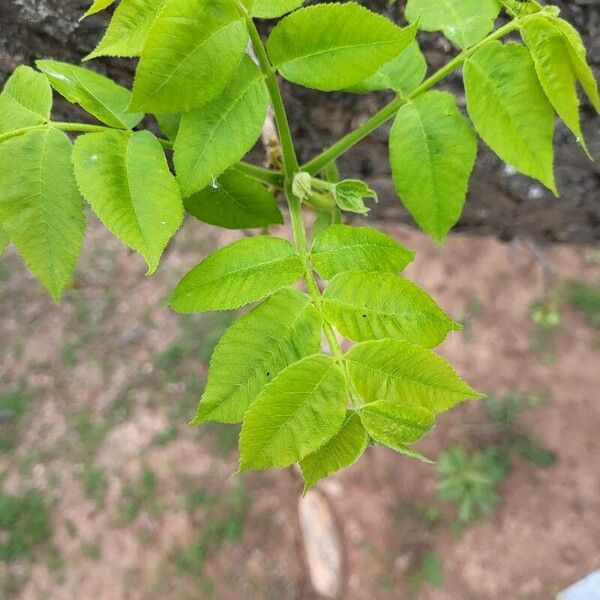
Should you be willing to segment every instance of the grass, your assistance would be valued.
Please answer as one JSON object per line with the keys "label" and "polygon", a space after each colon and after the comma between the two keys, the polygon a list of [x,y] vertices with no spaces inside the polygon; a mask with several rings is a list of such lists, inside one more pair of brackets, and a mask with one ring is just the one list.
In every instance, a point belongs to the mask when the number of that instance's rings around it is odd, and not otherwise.
{"label": "grass", "polygon": [[94,500],[96,508],[100,509],[104,507],[105,503],[107,488],[107,482],[102,470],[95,466],[90,464],[85,464],[83,472],[83,484],[85,492]]}
{"label": "grass", "polygon": [[0,452],[7,453],[14,449],[18,441],[19,433],[19,422],[26,409],[27,397],[23,391],[13,391],[9,392],[0,393]]}
{"label": "grass", "polygon": [[193,542],[189,545],[180,549],[173,558],[177,570],[182,573],[201,575],[204,563],[224,546],[229,543],[237,541],[242,537],[244,529],[244,520],[248,505],[248,498],[246,490],[242,483],[237,483],[225,498],[219,497],[209,497],[202,490],[197,490],[186,496],[185,503],[187,509],[192,511],[199,506],[205,507],[207,512],[202,526]]}
{"label": "grass", "polygon": [[37,490],[28,490],[20,495],[13,495],[0,491],[0,561],[9,562],[19,559],[30,559],[37,548],[46,544],[51,539],[52,529],[48,510],[43,496]]}
{"label": "grass", "polygon": [[140,513],[144,510],[154,513],[159,512],[160,508],[156,500],[157,486],[157,480],[156,473],[147,466],[141,472],[137,487],[126,486],[123,493],[123,500],[121,508],[121,512],[122,516],[125,520],[130,522],[136,519]]}

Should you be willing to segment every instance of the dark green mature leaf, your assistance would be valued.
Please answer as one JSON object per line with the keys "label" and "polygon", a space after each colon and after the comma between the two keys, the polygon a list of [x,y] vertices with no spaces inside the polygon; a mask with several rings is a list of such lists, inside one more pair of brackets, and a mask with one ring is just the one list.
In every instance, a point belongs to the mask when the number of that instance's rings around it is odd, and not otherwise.
{"label": "dark green mature leaf", "polygon": [[493,28],[494,22],[501,10],[501,3],[497,0],[437,0],[433,2],[429,0],[408,0],[405,15],[408,21],[412,23],[418,23],[420,29],[427,31],[442,31],[444,35],[459,47],[463,49],[470,47],[482,40]]}
{"label": "dark green mature leaf", "polygon": [[434,347],[444,340],[449,331],[459,330],[460,326],[452,321],[423,290],[411,282],[391,273],[365,272],[345,272],[334,277],[325,290],[323,305],[325,317],[346,337],[355,341],[363,341],[385,338],[399,338],[427,347]]}
{"label": "dark green mature leaf", "polygon": [[463,381],[446,361],[429,350],[404,341],[389,339],[383,340],[364,342],[353,347],[347,355],[349,374],[355,389],[366,403],[382,400],[399,403],[417,404],[436,413],[444,411],[469,398],[478,398],[483,397]]}
{"label": "dark green mature leaf", "polygon": [[27,66],[19,66],[7,81],[0,97],[0,134],[31,126],[42,124],[49,120],[52,106],[52,92],[46,77]]}
{"label": "dark green mature leaf", "polygon": [[435,416],[433,412],[410,401],[400,402],[384,400],[380,400],[368,404],[361,408],[358,413],[363,425],[368,432],[376,441],[404,453],[406,446],[419,440],[434,426]]}
{"label": "dark green mature leaf", "polygon": [[179,228],[183,219],[183,207],[180,193],[176,180],[169,170],[163,150],[158,140],[149,132],[126,132],[110,131],[105,133],[92,133],[79,137],[76,142],[73,158],[78,185],[97,216],[113,234],[144,257],[148,266],[148,274],[152,274],[157,268],[162,254],[169,240]]}
{"label": "dark green mature leaf", "polygon": [[63,290],[70,280],[82,244],[85,228],[83,200],[76,186],[71,163],[71,143],[65,134],[55,129],[44,128],[4,142],[0,146],[0,224],[20,253],[33,273],[49,291],[57,302],[60,298]]}
{"label": "dark green mature leaf", "polygon": [[325,91],[341,90],[357,84],[402,52],[415,37],[416,27],[400,28],[384,17],[376,14],[353,2],[347,2],[342,4],[319,4],[298,10],[280,21],[269,36],[267,47],[272,63],[286,79],[304,86]]}
{"label": "dark green mature leaf", "polygon": [[444,92],[431,91],[404,105],[398,113],[390,134],[390,160],[395,187],[403,203],[418,224],[437,241],[443,241],[451,228],[459,219],[465,201],[469,178],[475,163],[477,151],[477,142],[470,125],[458,109],[454,95]]}
{"label": "dark green mature leaf", "polygon": [[600,113],[600,96],[598,90],[598,86],[592,70],[587,61],[587,53],[579,32],[569,23],[562,19],[549,17],[550,20],[565,37],[568,43],[567,50],[575,72],[580,83],[595,110]]}
{"label": "dark green mature leaf", "polygon": [[102,56],[135,57],[140,55],[146,42],[151,25],[166,2],[166,0],[121,0],[113,15],[108,27],[102,39],[98,45],[84,60],[88,60]]}
{"label": "dark green mature leaf", "polygon": [[253,0],[251,13],[254,17],[268,19],[277,18],[298,8],[303,4],[304,0]]}
{"label": "dark green mature leaf", "polygon": [[194,424],[210,421],[229,423],[241,422],[246,411],[264,387],[269,382],[283,369],[305,357],[318,353],[320,349],[322,317],[306,295],[294,289],[284,289],[276,293],[234,323],[226,332],[220,341],[211,359],[206,387],[200,402]]}
{"label": "dark green mature leaf", "polygon": [[85,14],[84,17],[90,16],[104,10],[113,4],[116,0],[94,0],[89,8]]}
{"label": "dark green mature leaf", "polygon": [[273,195],[260,183],[246,176],[242,173],[233,168],[227,171],[212,185],[189,197],[185,201],[185,207],[188,212],[200,220],[213,225],[231,229],[238,229],[262,227],[272,224],[283,223],[283,218]]}
{"label": "dark green mature leaf", "polygon": [[520,28],[521,34],[533,57],[537,74],[543,89],[558,114],[580,142],[586,147],[580,125],[579,102],[576,89],[577,77],[570,59],[567,40],[559,29],[554,26],[546,17],[535,15],[524,21]]}
{"label": "dark green mature leaf", "polygon": [[315,237],[311,251],[311,259],[315,269],[320,276],[325,279],[331,279],[337,274],[349,271],[387,272],[396,274],[405,268],[414,258],[414,252],[408,250],[390,237],[370,227],[358,227],[339,224],[328,227]]}
{"label": "dark green mature leaf", "polygon": [[248,35],[244,21],[234,2],[227,0],[180,0],[166,4],[151,26],[136,74],[130,109],[156,113],[167,112],[185,112],[203,105],[217,97],[223,90],[244,56],[248,39]]}
{"label": "dark green mature leaf", "polygon": [[284,468],[298,462],[316,450],[335,435],[343,424],[346,412],[346,385],[343,373],[332,358],[324,355],[317,355],[305,358],[282,371],[260,394],[245,415],[240,438],[240,472],[250,469],[262,469],[270,467]]}
{"label": "dark green mature leaf", "polygon": [[427,70],[427,64],[417,42],[413,41],[394,59],[380,67],[374,74],[347,90],[356,93],[363,93],[384,90],[391,90],[408,95],[424,80]]}
{"label": "dark green mature leaf", "polygon": [[131,97],[130,91],[114,82],[110,79],[87,69],[69,64],[51,60],[39,60],[35,64],[46,76],[55,90],[63,96],[70,102],[79,104],[82,108],[103,122],[113,127],[130,129],[137,125],[143,117],[143,113],[125,113]]}
{"label": "dark green mature leaf", "polygon": [[185,313],[234,309],[268,296],[281,288],[292,284],[299,280],[304,272],[304,268],[292,245],[286,240],[270,236],[257,236],[240,240],[215,252],[195,267],[181,280],[170,299],[169,305],[178,312]]}
{"label": "dark green mature leaf", "polygon": [[305,457],[300,463],[301,470],[305,483],[304,492],[308,491],[319,481],[344,468],[351,466],[362,455],[368,444],[368,435],[357,413],[348,409],[342,428],[334,436],[319,449]]}
{"label": "dark green mature leaf", "polygon": [[253,61],[245,56],[237,71],[221,95],[201,109],[189,112],[183,116],[174,148],[174,160],[177,173],[184,195],[187,196],[201,190],[222,174],[225,170],[244,156],[259,138],[265,120],[268,104],[268,95],[261,72]]}
{"label": "dark green mature leaf", "polygon": [[468,110],[477,131],[489,147],[504,161],[523,173],[539,180],[556,194],[553,167],[553,146],[554,112],[539,82],[533,61],[527,49],[514,43],[504,45],[499,42],[490,42],[467,60],[464,70],[464,76]]}

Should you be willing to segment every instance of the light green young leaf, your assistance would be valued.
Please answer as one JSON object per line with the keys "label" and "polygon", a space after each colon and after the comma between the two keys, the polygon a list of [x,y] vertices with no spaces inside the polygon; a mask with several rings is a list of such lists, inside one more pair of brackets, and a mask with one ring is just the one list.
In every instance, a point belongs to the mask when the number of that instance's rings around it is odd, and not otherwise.
{"label": "light green young leaf", "polygon": [[30,269],[58,302],[66,285],[70,282],[75,264],[81,248],[85,229],[85,218],[82,198],[76,186],[71,163],[72,146],[66,134],[55,129],[47,128],[32,131],[22,136],[3,142],[0,146],[0,224],[25,260]]}
{"label": "light green young leaf", "polygon": [[9,239],[8,235],[5,230],[1,227],[0,228],[0,257],[2,256],[10,240]]}
{"label": "light green young leaf", "polygon": [[270,467],[283,468],[298,462],[319,448],[337,433],[343,424],[346,412],[346,384],[343,373],[332,358],[324,355],[316,355],[305,358],[282,371],[260,394],[245,415],[240,437],[240,472],[250,469],[262,469]]}
{"label": "light green young leaf", "polygon": [[179,228],[183,219],[183,207],[180,193],[176,180],[169,170],[163,150],[158,140],[149,132],[110,132],[81,135],[76,141],[73,157],[77,181],[82,192],[98,217],[112,233],[131,248],[143,256],[148,266],[148,275],[155,273],[162,254],[169,240]]}
{"label": "light green young leaf", "polygon": [[269,236],[257,236],[240,240],[229,245],[212,254],[191,270],[179,283],[169,301],[170,306],[177,312],[186,313],[235,309],[268,296],[281,288],[292,284],[299,280],[305,269],[290,242],[280,238]]}
{"label": "light green young leaf", "polygon": [[187,198],[184,203],[187,212],[204,222],[229,229],[240,229],[262,227],[272,224],[278,224],[283,223],[283,218],[273,195],[260,183],[246,176],[234,167],[225,172],[214,184]]}
{"label": "light green young leaf", "polygon": [[598,86],[592,70],[587,61],[587,54],[586,49],[579,33],[572,25],[563,19],[557,18],[549,18],[550,22],[564,35],[568,43],[567,47],[569,56],[578,79],[593,107],[600,113],[600,96],[598,90]]}
{"label": "light green young leaf", "polygon": [[167,137],[170,140],[174,142],[177,136],[182,118],[182,114],[166,113],[161,113],[155,116],[161,130]]}
{"label": "light green young leaf", "polygon": [[389,89],[407,95],[411,93],[424,80],[427,70],[427,64],[417,42],[413,41],[394,59],[380,67],[374,74],[347,90],[356,93],[364,93]]}
{"label": "light green young leaf", "polygon": [[324,279],[331,279],[337,274],[349,271],[388,272],[396,274],[403,270],[414,258],[415,254],[388,236],[373,228],[337,224],[332,225],[321,232],[314,240],[311,251],[311,259],[317,273]]}
{"label": "light green young leaf", "polygon": [[360,420],[367,431],[375,440],[400,452],[404,452],[407,445],[417,442],[432,428],[435,422],[435,416],[433,412],[409,401],[402,403],[384,400],[379,400],[366,405],[359,410]]}
{"label": "light green young leaf", "polygon": [[433,347],[442,342],[450,331],[459,330],[461,326],[451,320],[426,293],[413,283],[391,273],[365,272],[343,272],[333,278],[325,290],[323,305],[325,317],[346,337],[355,341],[363,341],[386,338],[398,338],[427,347]]}
{"label": "light green young leaf", "polygon": [[467,399],[483,397],[459,377],[445,360],[429,350],[405,341],[388,339],[364,342],[353,347],[347,355],[349,374],[354,387],[366,403],[382,400],[403,404],[409,402],[426,408],[436,413],[444,411]]}
{"label": "light green young leaf", "polygon": [[309,172],[299,172],[294,175],[292,183],[292,194],[301,201],[305,201],[311,198],[313,191],[313,179]]}
{"label": "light green young leaf", "polygon": [[52,92],[46,77],[27,66],[22,65],[17,68],[7,81],[0,97],[0,134],[31,126],[42,124],[49,120],[52,106]]}
{"label": "light green young leaf", "polygon": [[282,289],[235,322],[226,332],[217,346],[211,359],[206,386],[200,402],[194,424],[212,421],[227,423],[241,422],[245,413],[267,383],[273,380],[280,371],[305,357],[318,353],[321,345],[321,335],[322,317],[306,295],[294,289]]}
{"label": "light green young leaf", "polygon": [[248,37],[246,26],[234,2],[227,0],[179,0],[165,5],[151,26],[136,74],[130,110],[142,110],[153,113],[170,112],[184,112],[200,107],[214,99],[222,92],[237,68],[245,53]]}
{"label": "light green young leaf", "polygon": [[136,126],[144,116],[142,113],[127,113],[126,111],[131,95],[130,91],[104,76],[84,68],[52,60],[37,60],[36,65],[46,76],[55,90],[63,96],[70,102],[79,104],[82,108],[103,122],[113,127],[130,129]]}
{"label": "light green young leaf", "polygon": [[89,60],[103,56],[120,57],[136,57],[140,55],[145,45],[151,25],[166,2],[166,0],[122,0],[115,11],[103,37],[98,45],[84,60]]}
{"label": "light green young leaf", "polygon": [[409,23],[418,23],[420,29],[427,31],[442,31],[444,35],[461,49],[469,48],[485,38],[492,29],[501,9],[501,3],[497,0],[437,0],[433,2],[429,0],[408,0],[405,15]]}
{"label": "light green young leaf", "polygon": [[576,89],[577,77],[570,59],[568,47],[568,42],[562,33],[546,17],[535,15],[522,23],[520,31],[523,39],[530,51],[534,61],[537,74],[543,89],[557,113],[585,148],[585,143],[580,125],[579,102]]}
{"label": "light green young leaf", "polygon": [[448,232],[460,217],[467,193],[469,178],[475,163],[477,148],[476,138],[468,122],[458,109],[454,96],[450,93],[433,91],[420,96],[404,105],[399,111],[390,133],[390,160],[395,188],[403,203],[418,225],[439,242],[444,240]]}
{"label": "light green young leaf", "polygon": [[333,196],[336,204],[342,211],[365,215],[371,210],[364,203],[364,198],[370,198],[377,202],[378,198],[377,193],[373,190],[364,182],[360,180],[344,180],[334,185]]}
{"label": "light green young leaf", "polygon": [[386,18],[370,11],[354,2],[348,2],[341,4],[319,4],[298,10],[280,21],[271,33],[267,42],[267,49],[273,64],[287,80],[304,86],[325,91],[342,90],[357,84],[372,74],[380,67],[398,55],[415,37],[416,27],[399,28]]}
{"label": "light green young leaf", "polygon": [[280,17],[302,6],[304,0],[254,0],[252,7],[251,13],[255,18],[271,19]]}
{"label": "light green young leaf", "polygon": [[464,76],[468,110],[477,131],[489,147],[504,161],[523,173],[539,180],[556,194],[553,167],[553,146],[554,112],[539,82],[533,61],[527,49],[515,43],[490,42],[466,61]]}
{"label": "light green young leaf", "polygon": [[183,116],[174,148],[174,160],[178,178],[185,197],[205,188],[233,164],[242,158],[252,147],[259,137],[265,120],[268,104],[268,95],[262,75],[254,62],[247,55],[241,63],[236,73],[220,96],[202,108],[188,113]]}
{"label": "light green young leaf", "polygon": [[93,0],[93,1],[90,7],[87,11],[82,18],[90,16],[104,10],[113,4],[116,0]]}
{"label": "light green young leaf", "polygon": [[368,435],[357,413],[348,409],[341,428],[334,436],[319,449],[305,457],[300,463],[302,474],[305,482],[304,489],[305,493],[319,481],[338,471],[354,464],[363,453],[368,443]]}

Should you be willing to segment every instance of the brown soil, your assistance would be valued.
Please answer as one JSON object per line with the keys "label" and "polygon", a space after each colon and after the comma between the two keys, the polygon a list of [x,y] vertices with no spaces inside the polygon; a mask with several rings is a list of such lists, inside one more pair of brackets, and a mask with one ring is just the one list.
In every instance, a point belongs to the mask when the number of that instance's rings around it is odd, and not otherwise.
{"label": "brown soil", "polygon": [[[298,534],[296,506],[301,487],[293,471],[257,473],[231,479],[236,466],[235,431],[219,427],[190,428],[184,424],[193,413],[206,369],[207,355],[229,319],[213,314],[183,319],[160,306],[180,276],[216,245],[232,240],[235,234],[217,235],[216,230],[188,221],[156,277],[145,280],[142,262],[113,239],[90,217],[91,226],[75,285],[60,308],[55,306],[27,274],[13,249],[0,261],[0,393],[22,389],[28,398],[27,411],[20,420],[16,448],[0,455],[1,491],[13,493],[33,488],[41,491],[49,506],[53,531],[51,543],[34,551],[33,558],[0,565],[0,592],[21,599],[150,600],[154,598],[313,600]],[[595,395],[600,385],[597,331],[569,307],[563,307],[563,323],[542,346],[531,342],[539,333],[529,317],[530,304],[548,292],[544,265],[555,270],[557,277],[599,283],[598,249],[567,246],[549,248],[541,258],[526,242],[504,243],[457,234],[442,248],[411,228],[381,222],[382,227],[419,253],[406,274],[424,286],[451,315],[466,322],[465,332],[454,334],[440,349],[474,385],[495,396],[517,391],[548,395],[549,404],[523,415],[522,425],[559,456],[555,467],[542,470],[518,459],[501,487],[501,505],[491,516],[467,528],[460,537],[451,532],[452,508],[435,501],[436,468],[374,448],[354,467],[324,484],[342,524],[348,560],[346,600],[409,598],[407,578],[425,552],[435,552],[442,561],[445,582],[439,590],[423,585],[420,597],[426,600],[543,600],[600,565],[600,476],[598,470],[600,411]],[[472,402],[443,417],[421,448],[432,457],[458,441],[467,449],[486,443],[483,409]],[[442,506],[443,518],[434,526],[419,517],[419,504]],[[100,491],[89,482],[91,469],[102,474]],[[8,588],[9,575],[21,585]]]}

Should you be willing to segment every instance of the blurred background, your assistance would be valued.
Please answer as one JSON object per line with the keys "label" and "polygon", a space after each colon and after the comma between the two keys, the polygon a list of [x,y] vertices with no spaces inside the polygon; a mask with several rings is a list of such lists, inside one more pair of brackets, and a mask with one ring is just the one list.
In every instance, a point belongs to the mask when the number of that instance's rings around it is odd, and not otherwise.
{"label": "blurred background", "polygon": [[[381,449],[370,449],[358,464],[321,485],[312,505],[301,504],[302,527],[299,520],[300,479],[294,470],[231,476],[237,465],[237,429],[224,426],[190,427],[213,347],[235,315],[212,313],[182,317],[162,308],[163,301],[184,273],[214,249],[249,232],[225,232],[188,219],[153,279],[144,278],[144,265],[89,214],[89,229],[73,287],[58,308],[29,275],[12,247],[0,259],[0,598],[69,600],[172,599],[317,600],[315,564],[339,585],[338,597],[350,600],[545,600],[600,566],[600,245],[600,161],[591,164],[561,124],[556,132],[559,198],[502,165],[482,146],[464,217],[443,248],[416,230],[394,196],[388,172],[385,127],[358,146],[340,164],[343,175],[365,177],[383,199],[368,220],[418,253],[405,275],[423,286],[464,327],[439,348],[466,379],[489,396],[486,401],[465,404],[443,417],[419,448],[439,461],[432,467]],[[88,5],[87,0],[0,0],[0,83],[18,66],[45,57],[78,63],[99,38],[108,15],[77,21]],[[302,158],[306,159],[383,105],[387,95],[327,95],[284,86]],[[597,75],[600,67],[600,1],[577,0],[557,4],[584,36]],[[421,43],[432,69],[446,62],[454,51],[440,36],[424,35]],[[307,554],[306,541],[320,533],[342,558],[339,568],[323,556]],[[129,85],[133,65],[116,59],[88,65]],[[600,159],[600,120],[584,105],[584,127],[592,154]],[[400,20],[404,6],[371,1],[370,7]],[[56,119],[82,119],[56,96]],[[464,100],[459,74],[443,84]],[[264,150],[257,146],[252,157],[261,162]],[[289,236],[283,227],[273,233]]]}

